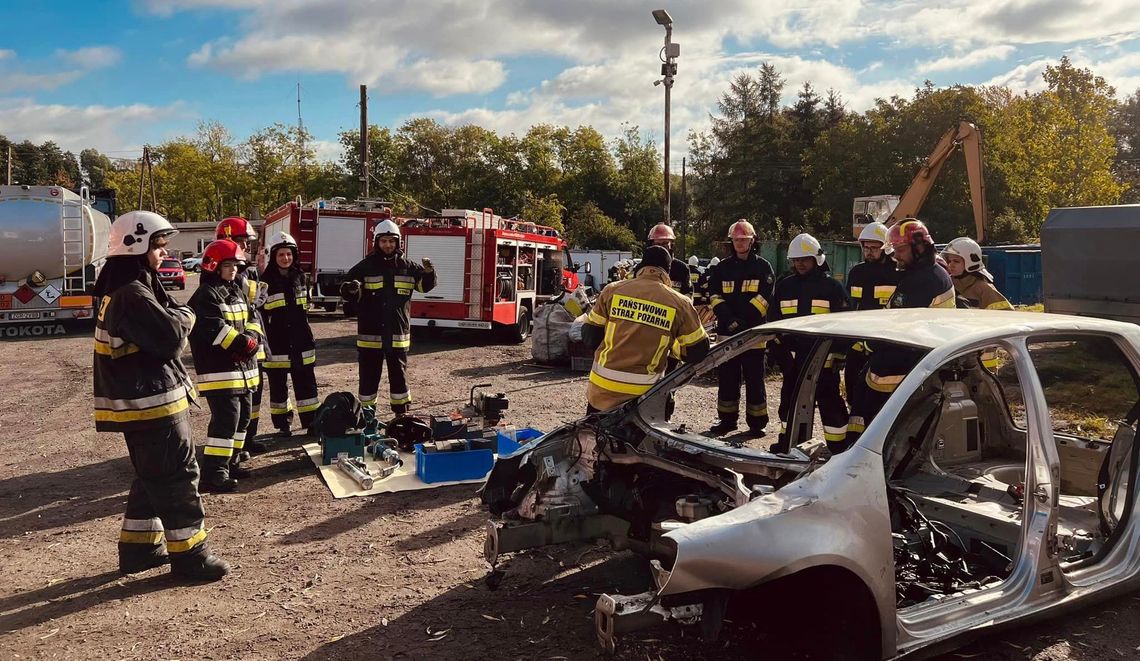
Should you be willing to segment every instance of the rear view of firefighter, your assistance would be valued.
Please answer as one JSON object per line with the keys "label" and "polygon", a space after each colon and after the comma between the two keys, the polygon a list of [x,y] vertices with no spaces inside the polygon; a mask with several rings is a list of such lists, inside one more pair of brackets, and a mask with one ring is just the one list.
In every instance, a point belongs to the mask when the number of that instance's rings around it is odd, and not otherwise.
{"label": "rear view of firefighter", "polygon": [[190,336],[190,345],[196,368],[198,389],[208,402],[211,416],[204,448],[202,490],[223,493],[237,489],[237,478],[247,476],[249,471],[240,464],[240,455],[246,436],[250,415],[251,393],[260,379],[256,358],[260,343],[257,335],[249,331],[246,326],[253,317],[244,295],[235,280],[246,259],[244,251],[233,241],[225,239],[212,242],[203,252],[201,284],[188,303],[197,316],[197,322]]}
{"label": "rear view of firefighter", "polygon": [[409,309],[413,291],[430,292],[436,284],[436,275],[429,259],[424,258],[422,266],[406,259],[400,249],[400,228],[392,219],[385,219],[376,225],[373,232],[374,251],[349,270],[347,281],[341,287],[341,296],[349,301],[358,301],[358,339],[359,399],[362,406],[375,407],[383,365],[387,362],[391,410],[398,415],[406,414],[412,399],[407,382],[407,358],[411,343]]}
{"label": "rear view of firefighter", "polygon": [[[671,287],[675,290],[687,296],[691,296],[693,291],[688,268],[685,263],[678,259],[672,258],[668,271]],[[662,222],[655,225],[650,231],[648,235],[649,246],[656,246],[663,247],[671,256],[673,253],[673,245],[676,238],[672,227]],[[642,262],[633,271],[634,276],[645,266]]]}
{"label": "rear view of firefighter", "polygon": [[685,361],[701,360],[708,353],[709,341],[690,299],[672,289],[668,269],[673,260],[668,251],[659,245],[646,249],[639,269],[633,278],[612,283],[605,288],[592,308],[583,327],[583,340],[595,353],[587,391],[588,413],[612,409],[647,392],[666,372],[666,363],[671,348],[676,342]]}
{"label": "rear view of firefighter", "polygon": [[98,431],[123,433],[135,475],[127,499],[118,546],[120,572],[135,573],[170,563],[173,574],[194,580],[218,580],[229,572],[229,565],[208,552],[204,513],[198,490],[199,467],[195,457],[188,412],[196,392],[180,357],[196,320],[193,311],[170,298],[158,278],[157,268],[165,254],[166,241],[177,232],[166,219],[152,212],[136,211],[120,215],[111,226],[108,257],[95,285],[94,297],[98,301],[93,364],[95,424]]}
{"label": "rear view of firefighter", "polygon": [[[246,330],[257,334],[262,342],[256,357],[260,366],[265,357],[265,333],[259,309],[264,301],[265,288],[259,284],[255,268],[241,270],[235,281],[243,293],[254,317],[246,326]],[[220,222],[216,228],[216,239],[228,239],[234,241],[248,257],[251,253],[251,242],[258,238],[256,231],[246,218],[239,217],[227,217]],[[250,420],[246,437],[245,450],[261,451],[265,449],[263,445],[253,439],[257,436],[261,402],[264,385],[264,372],[252,394]]]}
{"label": "rear view of firefighter", "polygon": [[[756,232],[748,221],[742,219],[730,226],[728,237],[732,244],[733,254],[717,265],[709,279],[710,302],[717,321],[718,336],[725,337],[765,323],[773,291],[774,273],[770,263],[753,252]],[[721,435],[734,431],[738,426],[741,379],[745,382],[746,420],[750,436],[759,437],[764,434],[769,419],[764,378],[765,374],[765,349],[757,348],[745,352],[718,367],[718,398],[717,407],[719,423],[709,430],[710,434]]]}
{"label": "rear view of firefighter", "polygon": [[704,295],[699,285],[702,273],[699,263],[699,259],[695,254],[688,259],[689,280],[692,292],[692,297],[695,305],[705,304]]}
{"label": "rear view of firefighter", "polygon": [[[825,255],[818,240],[808,234],[799,234],[789,243],[788,258],[792,264],[793,273],[776,283],[773,300],[772,320],[846,311],[848,307],[847,295],[842,285],[828,275]],[[834,454],[846,449],[848,409],[840,393],[840,373],[847,347],[833,344],[818,377],[814,402],[818,408],[828,449]],[[809,338],[784,335],[772,349],[773,356],[783,373],[779,409],[781,428],[778,447],[786,451],[790,446],[792,436],[787,427],[794,404],[793,397],[814,342]]]}
{"label": "rear view of firefighter", "polygon": [[[891,255],[893,251],[888,241],[888,228],[882,223],[874,222],[867,225],[858,236],[864,260],[853,267],[847,276],[847,289],[853,311],[883,309],[894,292],[899,276],[897,265]],[[855,342],[847,356],[844,378],[849,401],[855,401],[857,390],[863,386],[862,373],[867,361],[867,349],[864,342]]]}
{"label": "rear view of firefighter", "polygon": [[[887,303],[887,309],[910,308],[955,308],[955,292],[948,272],[936,263],[934,241],[924,223],[911,217],[890,227],[888,240],[893,249],[900,275],[895,291]],[[864,386],[857,390],[857,396],[852,403],[852,414],[849,422],[848,445],[855,443],[921,356],[921,352],[896,345],[872,343],[868,346],[870,353],[865,370]]]}
{"label": "rear view of firefighter", "polygon": [[300,267],[298,247],[294,238],[286,232],[277,232],[267,241],[267,262],[260,279],[266,285],[266,298],[262,309],[268,343],[268,355],[263,365],[269,381],[271,420],[281,436],[289,436],[293,409],[289,396],[288,379],[291,374],[295,395],[296,409],[301,427],[309,430],[319,404],[314,370],[316,357],[314,337],[307,318],[308,292],[305,276]]}

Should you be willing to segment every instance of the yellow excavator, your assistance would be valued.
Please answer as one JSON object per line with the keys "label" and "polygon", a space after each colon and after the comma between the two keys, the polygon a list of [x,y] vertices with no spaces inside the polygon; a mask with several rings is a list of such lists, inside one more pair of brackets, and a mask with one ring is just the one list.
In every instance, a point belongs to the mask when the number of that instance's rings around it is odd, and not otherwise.
{"label": "yellow excavator", "polygon": [[964,153],[971,195],[977,242],[984,243],[988,219],[983,172],[983,162],[980,132],[974,124],[963,120],[944,134],[926,161],[919,169],[907,190],[900,198],[892,195],[871,196],[855,198],[853,209],[853,234],[856,239],[867,224],[877,221],[885,223],[888,227],[905,218],[917,217],[935,181],[947,159],[960,148]]}

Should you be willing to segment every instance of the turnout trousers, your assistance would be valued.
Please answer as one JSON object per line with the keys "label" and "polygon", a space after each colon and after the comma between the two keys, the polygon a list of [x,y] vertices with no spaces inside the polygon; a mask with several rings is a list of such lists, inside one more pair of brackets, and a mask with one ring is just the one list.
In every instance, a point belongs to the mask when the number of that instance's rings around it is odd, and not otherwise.
{"label": "turnout trousers", "polygon": [[246,439],[251,441],[257,437],[261,402],[265,383],[268,377],[263,364],[259,361],[259,367],[260,377],[258,385],[252,392],[251,399],[251,407],[249,424],[247,428]]}
{"label": "turnout trousers", "polygon": [[224,477],[228,477],[228,467],[244,447],[247,430],[250,418],[251,396],[250,390],[238,394],[219,393],[205,395],[212,416],[208,424],[206,444],[203,449],[203,471],[210,475],[220,474]]}
{"label": "turnout trousers", "polygon": [[745,420],[750,430],[763,432],[769,421],[766,393],[765,377],[765,349],[752,349],[741,354],[718,367],[718,394],[717,411],[720,420],[734,423],[738,421],[741,380],[745,385],[745,399],[746,405]]}
{"label": "turnout trousers", "polygon": [[[818,409],[828,449],[834,454],[843,451],[848,447],[846,439],[849,416],[847,406],[840,393],[840,372],[829,360],[819,373],[813,406]],[[795,353],[781,344],[772,353],[782,373],[781,397],[778,409],[781,424],[778,445],[781,449],[788,450],[793,436],[797,444],[811,437],[810,429],[806,434],[789,434],[787,427],[793,406],[796,387],[801,377],[802,362]],[[807,420],[808,425],[814,424],[814,420]]]}
{"label": "turnout trousers", "polygon": [[316,410],[319,406],[317,384],[315,376],[315,352],[304,352],[310,355],[291,354],[287,365],[267,367],[265,371],[269,381],[270,412],[272,422],[275,428],[282,431],[290,429],[294,406],[289,396],[288,380],[291,375],[297,413],[301,427],[308,429],[312,425]]}
{"label": "turnout trousers", "polygon": [[203,506],[198,492],[199,470],[191,437],[189,419],[184,419],[170,426],[123,433],[135,475],[129,492],[118,545],[120,564],[137,564],[152,556],[163,555],[163,542],[172,559],[189,558],[206,552]]}
{"label": "turnout trousers", "polygon": [[407,382],[407,372],[408,352],[403,349],[378,349],[358,347],[358,378],[359,382],[358,397],[361,405],[373,407],[377,406],[378,392],[384,363],[387,363],[391,410],[398,415],[406,413],[411,402],[411,395]]}

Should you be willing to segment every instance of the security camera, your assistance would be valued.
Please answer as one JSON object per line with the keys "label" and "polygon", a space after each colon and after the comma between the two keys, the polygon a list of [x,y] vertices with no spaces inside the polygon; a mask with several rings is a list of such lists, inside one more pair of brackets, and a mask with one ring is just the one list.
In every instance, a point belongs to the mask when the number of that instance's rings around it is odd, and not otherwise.
{"label": "security camera", "polygon": [[653,83],[654,86],[658,86],[662,84],[663,81],[659,79],[657,81],[656,79]]}

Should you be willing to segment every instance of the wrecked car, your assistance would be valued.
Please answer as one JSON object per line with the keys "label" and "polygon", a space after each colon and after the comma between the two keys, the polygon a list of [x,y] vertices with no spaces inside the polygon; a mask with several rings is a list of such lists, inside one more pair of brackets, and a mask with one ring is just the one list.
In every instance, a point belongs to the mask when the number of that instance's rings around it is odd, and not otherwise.
{"label": "wrecked car", "polygon": [[[850,658],[890,658],[952,647],[972,634],[1104,599],[1138,587],[1140,534],[1134,521],[1139,447],[1134,441],[1140,410],[1140,327],[1111,321],[1036,313],[922,309],[842,313],[779,321],[738,334],[717,345],[703,361],[674,371],[636,401],[556,429],[498,460],[481,494],[494,518],[489,523],[484,555],[492,564],[504,553],[568,541],[604,539],[649,557],[655,589],[639,595],[601,595],[595,609],[595,633],[602,647],[612,652],[621,633],[664,622],[698,623],[703,637],[715,639],[735,605],[753,604],[731,618],[771,618],[789,609],[755,598],[774,589],[785,595],[811,595],[811,617],[820,624]],[[735,355],[790,334],[814,340],[795,390],[789,446],[770,450],[737,447],[690,432],[682,420],[665,420],[667,397]],[[851,450],[827,458],[813,420],[815,383],[833,348],[870,340],[875,350],[912,352],[916,363]]]}

